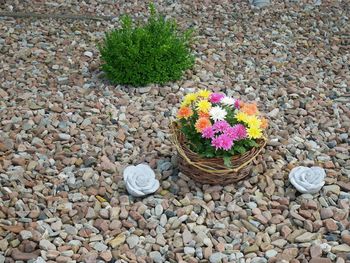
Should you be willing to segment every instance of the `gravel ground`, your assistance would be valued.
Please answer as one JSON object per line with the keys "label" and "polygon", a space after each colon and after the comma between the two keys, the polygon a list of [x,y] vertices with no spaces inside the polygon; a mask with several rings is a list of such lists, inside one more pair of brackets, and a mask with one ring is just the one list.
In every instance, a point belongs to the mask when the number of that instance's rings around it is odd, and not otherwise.
{"label": "gravel ground", "polygon": [[[327,0],[317,7],[312,1],[274,1],[270,7],[262,10],[251,8],[246,1],[188,1],[164,0],[157,3],[158,9],[169,17],[176,18],[182,27],[194,27],[197,36],[193,45],[197,59],[195,68],[180,81],[163,87],[150,86],[137,89],[111,85],[101,78],[99,55],[96,46],[107,30],[118,25],[117,19],[109,21],[77,21],[58,19],[24,19],[0,18],[0,262],[188,262],[236,262],[241,263],[288,262],[297,263],[350,262],[350,200],[350,159],[349,154],[350,102],[349,1]],[[168,126],[184,93],[197,88],[220,90],[247,100],[256,100],[270,120],[269,143],[248,180],[224,187],[195,184],[177,170],[174,150],[170,143]],[[142,1],[77,1],[16,1],[0,3],[1,11],[75,14],[118,16],[122,13],[129,13],[141,20],[147,5]],[[142,199],[128,196],[121,175],[125,165],[147,162],[156,170],[162,186],[155,194]],[[289,171],[297,165],[319,165],[327,170],[326,185],[318,195],[298,194],[287,180]]]}

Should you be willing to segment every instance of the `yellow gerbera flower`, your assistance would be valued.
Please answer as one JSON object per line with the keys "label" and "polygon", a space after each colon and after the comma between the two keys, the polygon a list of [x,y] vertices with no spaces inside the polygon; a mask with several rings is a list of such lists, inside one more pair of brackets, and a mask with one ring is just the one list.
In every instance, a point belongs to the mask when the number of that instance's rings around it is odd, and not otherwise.
{"label": "yellow gerbera flower", "polygon": [[259,119],[255,116],[248,116],[247,120],[246,121],[246,122],[250,128],[251,127],[259,128],[261,127],[261,123],[262,123],[260,119]]}
{"label": "yellow gerbera flower", "polygon": [[245,113],[241,111],[240,111],[236,114],[235,118],[238,120],[236,121],[243,122],[247,123],[248,118],[249,118],[248,114]]}
{"label": "yellow gerbera flower", "polygon": [[209,98],[209,96],[210,96],[212,92],[208,90],[204,89],[203,90],[199,90],[197,93],[197,96],[204,98]]}
{"label": "yellow gerbera flower", "polygon": [[197,99],[197,95],[194,93],[191,93],[187,94],[184,98],[182,103],[180,104],[183,106],[188,106]]}
{"label": "yellow gerbera flower", "polygon": [[261,129],[260,129],[256,127],[251,127],[247,129],[248,137],[251,139],[257,139],[262,137],[263,135]]}
{"label": "yellow gerbera flower", "polygon": [[209,101],[205,100],[200,100],[197,104],[197,109],[202,112],[205,113],[209,112],[209,111],[211,108],[211,103]]}
{"label": "yellow gerbera flower", "polygon": [[191,102],[195,101],[197,99],[197,95],[194,93],[191,93],[187,94],[184,98],[184,100],[187,100]]}

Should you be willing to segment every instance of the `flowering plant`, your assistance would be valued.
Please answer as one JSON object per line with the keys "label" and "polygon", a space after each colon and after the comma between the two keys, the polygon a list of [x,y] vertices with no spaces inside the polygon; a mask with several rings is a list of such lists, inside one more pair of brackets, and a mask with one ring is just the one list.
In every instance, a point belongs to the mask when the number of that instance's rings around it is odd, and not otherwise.
{"label": "flowering plant", "polygon": [[267,120],[261,117],[255,103],[247,103],[220,93],[213,93],[207,90],[201,90],[195,93],[190,93],[185,96],[178,111],[177,116],[181,125],[180,129],[185,136],[191,150],[206,158],[222,157],[226,166],[231,167],[231,157],[238,154],[242,154],[251,149],[260,145],[256,141],[263,137],[263,130],[267,128]]}

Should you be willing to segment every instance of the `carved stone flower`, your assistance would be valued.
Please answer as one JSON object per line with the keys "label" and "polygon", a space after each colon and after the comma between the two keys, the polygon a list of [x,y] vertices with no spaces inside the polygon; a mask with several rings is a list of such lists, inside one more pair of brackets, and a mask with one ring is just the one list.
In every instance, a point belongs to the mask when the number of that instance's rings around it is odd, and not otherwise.
{"label": "carved stone flower", "polygon": [[311,168],[300,166],[292,169],[289,175],[289,180],[298,191],[302,193],[308,193],[313,194],[319,192],[325,183],[324,178],[325,180],[326,174],[323,168],[317,167],[311,167]]}
{"label": "carved stone flower", "polygon": [[149,194],[154,193],[159,187],[159,181],[155,177],[155,175],[153,171],[148,165],[144,164],[140,164],[136,166],[129,166],[124,170],[123,175],[127,191],[132,195],[136,197],[140,197]]}

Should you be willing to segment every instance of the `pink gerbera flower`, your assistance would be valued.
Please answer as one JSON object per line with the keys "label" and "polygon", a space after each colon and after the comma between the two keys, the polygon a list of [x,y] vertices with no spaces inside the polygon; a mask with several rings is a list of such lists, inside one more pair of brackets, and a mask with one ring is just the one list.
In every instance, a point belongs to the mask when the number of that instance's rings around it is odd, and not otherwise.
{"label": "pink gerbera flower", "polygon": [[228,127],[230,128],[226,129],[225,134],[229,137],[234,141],[238,140],[239,138],[238,134],[237,133],[237,129],[234,127]]}
{"label": "pink gerbera flower", "polygon": [[213,146],[217,149],[215,150],[221,149],[226,150],[230,150],[233,145],[233,141],[229,136],[225,134],[222,134],[212,139],[212,146]]}
{"label": "pink gerbera flower", "polygon": [[215,132],[222,132],[226,131],[229,127],[230,129],[230,126],[228,122],[223,120],[224,121],[218,121],[213,124],[213,128]]}
{"label": "pink gerbera flower", "polygon": [[236,131],[238,137],[238,141],[239,140],[243,139],[247,137],[247,132],[246,127],[242,124],[238,124],[233,127],[237,130]]}
{"label": "pink gerbera flower", "polygon": [[202,136],[203,138],[210,139],[214,137],[215,133],[212,127],[206,127],[208,128],[204,128],[202,131]]}
{"label": "pink gerbera flower", "polygon": [[224,94],[218,93],[212,93],[210,96],[210,102],[213,103],[220,103],[220,102],[225,96]]}
{"label": "pink gerbera flower", "polygon": [[234,126],[227,129],[226,128],[225,134],[229,136],[233,141],[235,141],[243,139],[247,137],[247,133],[246,128],[245,126],[241,124],[238,124]]}
{"label": "pink gerbera flower", "polygon": [[240,109],[241,101],[238,99],[237,98],[234,104],[234,105],[236,109]]}

